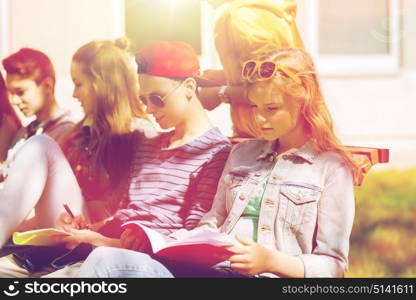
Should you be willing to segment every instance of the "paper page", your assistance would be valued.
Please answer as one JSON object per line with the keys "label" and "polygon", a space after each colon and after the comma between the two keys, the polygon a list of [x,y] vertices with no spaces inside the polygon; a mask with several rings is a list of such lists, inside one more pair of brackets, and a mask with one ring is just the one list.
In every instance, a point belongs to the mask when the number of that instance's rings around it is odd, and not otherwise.
{"label": "paper page", "polygon": [[194,234],[192,234],[180,240],[174,241],[165,246],[185,245],[194,244],[209,244],[213,246],[223,247],[235,245],[237,242],[234,237],[223,233],[214,232],[210,231],[199,231]]}
{"label": "paper page", "polygon": [[13,233],[13,243],[17,245],[30,245],[37,246],[44,245],[42,246],[51,245],[56,245],[60,243],[50,239],[51,236],[58,235],[71,235],[71,234],[62,230],[57,229],[53,228],[44,228],[46,229],[41,229],[22,232],[17,232]]}

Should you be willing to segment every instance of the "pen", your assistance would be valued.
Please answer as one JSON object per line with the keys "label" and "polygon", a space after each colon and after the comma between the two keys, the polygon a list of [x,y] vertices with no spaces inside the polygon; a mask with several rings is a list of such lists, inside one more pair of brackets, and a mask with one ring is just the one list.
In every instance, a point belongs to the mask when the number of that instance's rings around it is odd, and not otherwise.
{"label": "pen", "polygon": [[64,204],[63,205],[66,211],[71,217],[71,218],[75,218],[74,214],[73,213],[67,204],[66,203]]}
{"label": "pen", "polygon": [[[73,220],[75,217],[73,213],[67,204],[66,203],[64,204],[63,205],[66,211],[70,216]],[[91,229],[90,224],[85,224],[85,228],[87,229]],[[77,225],[77,229],[79,229],[78,227]]]}

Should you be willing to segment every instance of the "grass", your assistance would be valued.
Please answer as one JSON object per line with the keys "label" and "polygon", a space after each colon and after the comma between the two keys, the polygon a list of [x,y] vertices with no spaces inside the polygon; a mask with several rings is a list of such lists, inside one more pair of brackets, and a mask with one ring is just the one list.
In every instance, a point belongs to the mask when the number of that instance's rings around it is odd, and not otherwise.
{"label": "grass", "polygon": [[356,215],[352,233],[349,259],[350,263],[346,277],[416,277],[416,169],[403,170],[405,171],[392,170],[377,172],[370,172],[365,178],[362,186],[356,188]]}

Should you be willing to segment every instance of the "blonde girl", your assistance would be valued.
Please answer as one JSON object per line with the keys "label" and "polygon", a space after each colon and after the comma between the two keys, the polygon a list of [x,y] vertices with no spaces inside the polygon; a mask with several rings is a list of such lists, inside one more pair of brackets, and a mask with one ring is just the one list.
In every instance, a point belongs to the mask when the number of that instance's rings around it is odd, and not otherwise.
{"label": "blonde girl", "polygon": [[141,120],[140,125],[144,131],[151,124],[145,121],[146,117],[138,98],[139,91],[136,71],[126,51],[128,44],[127,39],[120,39],[115,41],[93,41],[81,47],[73,56],[71,67],[71,76],[74,83],[74,89],[73,96],[80,101],[85,113],[84,118],[67,137],[63,144],[64,151],[76,176],[91,214],[95,214],[92,219],[97,220],[112,213],[103,211],[103,202],[113,206],[112,210],[117,209],[117,203],[111,202],[119,200],[119,190],[127,185],[132,153],[139,138],[136,132],[132,133],[133,119],[137,118]]}
{"label": "blonde girl", "polygon": [[248,104],[244,89],[241,86],[241,65],[247,58],[276,49],[289,48],[298,48],[303,49],[303,44],[295,22],[296,12],[296,2],[292,0],[234,0],[224,6],[214,28],[214,38],[217,51],[223,68],[223,72],[206,72],[205,76],[216,82],[221,82],[225,87],[221,90],[217,88],[207,88],[201,91],[201,97],[206,109],[213,109],[219,104],[219,100],[231,103],[231,116],[234,127],[234,135],[238,137],[255,137],[258,133],[258,129],[253,121],[253,116]]}

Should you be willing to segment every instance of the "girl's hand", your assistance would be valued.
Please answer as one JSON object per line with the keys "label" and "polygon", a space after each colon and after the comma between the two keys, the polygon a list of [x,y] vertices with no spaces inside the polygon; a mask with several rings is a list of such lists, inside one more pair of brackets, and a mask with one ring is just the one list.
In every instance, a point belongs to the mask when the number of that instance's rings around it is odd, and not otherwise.
{"label": "girl's hand", "polygon": [[57,228],[68,232],[72,229],[86,229],[88,226],[86,219],[83,215],[79,215],[72,218],[67,212],[63,212],[59,217],[56,223]]}
{"label": "girl's hand", "polygon": [[66,247],[71,250],[73,249],[81,243],[89,243],[98,246],[111,246],[105,242],[108,240],[111,240],[98,233],[91,230],[85,230],[70,229],[68,232],[72,234],[71,236],[58,235],[51,237],[52,240],[57,242],[64,243]]}
{"label": "girl's hand", "polygon": [[120,243],[121,247],[127,249],[140,252],[151,254],[152,250],[151,245],[147,237],[143,232],[144,231],[138,230],[126,229],[122,234],[120,238]]}
{"label": "girl's hand", "polygon": [[199,93],[199,98],[204,108],[210,111],[214,109],[220,105],[221,104],[221,100],[218,96],[218,91],[219,87],[201,87]]}
{"label": "girl's hand", "polygon": [[242,245],[235,245],[228,248],[227,249],[235,253],[228,259],[231,263],[231,268],[243,275],[247,276],[251,276],[259,274],[265,272],[269,272],[270,268],[269,264],[273,261],[274,257],[277,254],[273,251],[268,249],[253,241],[247,239],[236,234],[236,238]]}

